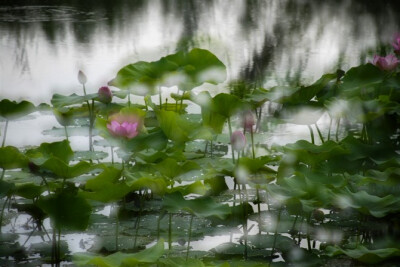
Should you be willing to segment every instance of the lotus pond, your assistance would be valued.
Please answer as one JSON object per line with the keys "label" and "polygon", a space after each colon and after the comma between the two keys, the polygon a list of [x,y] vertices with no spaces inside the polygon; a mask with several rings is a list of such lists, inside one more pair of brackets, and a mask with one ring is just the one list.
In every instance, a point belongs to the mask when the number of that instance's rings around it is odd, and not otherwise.
{"label": "lotus pond", "polygon": [[[400,257],[400,119],[400,75],[396,56],[376,57],[369,63],[327,74],[308,85],[289,85],[263,88],[240,82],[231,93],[212,94],[206,90],[198,92],[191,90],[207,82],[210,87],[226,80],[226,65],[208,50],[195,48],[189,51],[181,51],[150,62],[144,61],[135,62],[120,69],[107,85],[92,94],[86,94],[87,76],[80,70],[75,81],[82,85],[82,93],[67,95],[54,94],[50,103],[35,105],[27,101],[16,102],[4,98],[0,102],[2,145],[0,149],[0,205],[1,211],[0,266],[67,266],[362,266],[372,264],[395,266]],[[10,125],[43,116],[55,116],[59,124],[43,133],[58,140],[27,147],[7,146],[7,130]],[[307,130],[308,136],[283,144],[270,143],[265,141],[286,125],[297,125]],[[69,140],[78,136],[85,141],[79,150],[72,150]],[[399,51],[399,37],[393,47]],[[166,88],[175,88],[175,92],[165,92]]]}

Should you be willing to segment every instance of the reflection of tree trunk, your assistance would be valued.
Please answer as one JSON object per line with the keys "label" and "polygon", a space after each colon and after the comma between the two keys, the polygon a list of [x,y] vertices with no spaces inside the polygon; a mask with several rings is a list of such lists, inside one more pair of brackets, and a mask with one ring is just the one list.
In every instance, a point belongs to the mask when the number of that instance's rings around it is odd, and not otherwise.
{"label": "reflection of tree trunk", "polygon": [[256,86],[261,86],[264,79],[265,73],[273,59],[274,49],[274,45],[271,37],[266,34],[264,41],[262,49],[260,53],[256,52],[253,53],[252,62],[247,64],[242,74],[242,80]]}
{"label": "reflection of tree trunk", "polygon": [[196,5],[193,0],[182,0],[184,1],[179,1],[177,5],[179,10],[181,10],[182,17],[183,23],[183,30],[179,39],[176,50],[179,51],[181,50],[186,51],[195,46],[194,39],[195,34],[198,27],[198,19],[197,17],[198,13],[198,9]]}

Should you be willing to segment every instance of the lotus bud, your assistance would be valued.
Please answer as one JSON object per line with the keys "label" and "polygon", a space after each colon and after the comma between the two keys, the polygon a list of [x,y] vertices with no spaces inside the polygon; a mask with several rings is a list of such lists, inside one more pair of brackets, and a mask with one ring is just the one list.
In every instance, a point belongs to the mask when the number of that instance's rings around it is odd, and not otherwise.
{"label": "lotus bud", "polygon": [[87,82],[87,78],[85,74],[80,70],[79,69],[78,76],[78,80],[81,84],[85,84]]}
{"label": "lotus bud", "polygon": [[105,104],[107,104],[111,102],[113,96],[111,91],[108,86],[104,86],[100,88],[99,87],[98,93],[98,97],[99,101]]}
{"label": "lotus bud", "polygon": [[243,127],[245,130],[246,131],[251,132],[253,128],[254,124],[255,126],[255,121],[253,113],[250,111],[248,111],[243,114]]}
{"label": "lotus bud", "polygon": [[243,133],[242,131],[235,131],[234,133],[233,131],[231,138],[231,142],[233,150],[240,151],[241,151],[245,148],[246,144],[246,138]]}
{"label": "lotus bud", "polygon": [[400,61],[398,60],[394,54],[390,54],[385,57],[380,57],[382,56],[375,55],[373,59],[372,64],[376,66],[382,70],[389,71],[396,69]]}

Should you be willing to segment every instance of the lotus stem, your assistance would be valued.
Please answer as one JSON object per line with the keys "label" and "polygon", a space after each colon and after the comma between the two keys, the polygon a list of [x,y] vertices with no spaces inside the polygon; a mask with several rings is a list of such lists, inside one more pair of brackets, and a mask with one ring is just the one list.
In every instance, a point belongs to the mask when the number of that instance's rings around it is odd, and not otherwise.
{"label": "lotus stem", "polygon": [[158,86],[159,96],[159,105],[160,111],[162,108],[162,101],[161,88],[162,87]]}
{"label": "lotus stem", "polygon": [[10,198],[8,197],[7,197],[2,207],[1,213],[0,216],[0,234],[2,233],[1,231],[3,218],[6,205]]}
{"label": "lotus stem", "polygon": [[261,215],[260,211],[261,213],[260,202],[260,198],[258,184],[256,187],[257,206],[258,212],[258,221],[259,235],[261,235]]}
{"label": "lotus stem", "polygon": [[37,226],[36,224],[26,240],[25,241],[22,246],[23,248],[29,240],[31,238],[37,227]]}
{"label": "lotus stem", "polygon": [[[174,100],[176,101],[175,110],[177,113],[178,111],[178,100]],[[177,95],[179,95],[179,88],[177,88]]]}
{"label": "lotus stem", "polygon": [[315,125],[316,128],[321,141],[323,144],[325,142],[322,134],[316,122]]}
{"label": "lotus stem", "polygon": [[160,214],[157,221],[157,241],[159,241],[160,237],[160,223],[163,216]]}
{"label": "lotus stem", "polygon": [[327,140],[329,141],[330,140],[331,132],[332,124],[333,120],[331,116],[330,118],[330,122],[328,131],[328,135]]}
{"label": "lotus stem", "polygon": [[310,133],[311,139],[312,144],[315,144],[314,134],[311,126],[309,125],[307,125],[309,129]]}
{"label": "lotus stem", "polygon": [[57,229],[53,228],[52,245],[52,254],[51,258],[52,260],[52,264],[50,265],[54,266],[54,262],[55,263],[57,262],[57,258],[56,245],[57,240],[56,239],[56,230]]}
{"label": "lotus stem", "polygon": [[64,130],[67,142],[68,140],[69,142],[69,139],[66,125],[64,125]]}
{"label": "lotus stem", "polygon": [[58,258],[57,263],[59,267],[61,260],[61,228],[58,228],[58,236],[57,251]]}
{"label": "lotus stem", "polygon": [[339,132],[340,122],[341,118],[338,118],[337,123],[336,132],[335,136],[337,143],[339,140]]}
{"label": "lotus stem", "polygon": [[0,181],[3,180],[3,179],[5,175],[5,170],[3,167],[2,172],[2,173],[0,177]]}
{"label": "lotus stem", "polygon": [[115,235],[115,241],[116,251],[118,251],[119,245],[119,217],[118,210],[116,210],[116,215],[115,213],[116,219]]}
{"label": "lotus stem", "polygon": [[[229,135],[231,139],[232,136],[232,129],[231,124],[230,117],[228,117],[228,121]],[[231,141],[232,160],[233,164],[235,164],[235,159],[233,145]]]}
{"label": "lotus stem", "polygon": [[272,246],[270,258],[270,263],[272,262],[274,251],[275,253],[276,241],[277,241],[278,229],[280,222],[281,213],[283,208],[282,209],[282,205],[279,209],[278,214],[277,221],[274,234],[273,246]]}
{"label": "lotus stem", "polygon": [[253,130],[251,127],[250,134],[251,132],[251,137],[252,151],[252,156],[254,160],[255,158],[255,152],[254,141],[254,137]]}
{"label": "lotus stem", "polygon": [[297,214],[293,223],[291,230],[293,231],[295,228],[296,223],[299,215]]}
{"label": "lotus stem", "polygon": [[308,250],[311,251],[310,233],[310,229],[311,217],[311,212],[307,220],[307,236],[306,234],[307,242]]}
{"label": "lotus stem", "polygon": [[245,243],[244,255],[244,259],[247,260],[248,256],[248,245],[247,247],[248,240],[248,236],[247,219],[248,221],[247,214],[247,210],[248,196],[247,189],[245,184],[243,184],[242,186],[245,194],[245,200],[243,201],[243,205],[244,219],[243,228]]}
{"label": "lotus stem", "polygon": [[192,232],[192,227],[193,219],[194,215],[192,213],[191,215],[189,227],[188,240],[187,248],[186,257],[186,262],[188,259],[190,248],[190,244]]}
{"label": "lotus stem", "polygon": [[168,248],[170,252],[172,245],[172,215],[173,214],[169,213],[169,221],[168,236]]}
{"label": "lotus stem", "polygon": [[6,137],[8,126],[9,120],[6,120],[5,124],[4,135],[3,133],[2,147],[6,146],[5,145]]}

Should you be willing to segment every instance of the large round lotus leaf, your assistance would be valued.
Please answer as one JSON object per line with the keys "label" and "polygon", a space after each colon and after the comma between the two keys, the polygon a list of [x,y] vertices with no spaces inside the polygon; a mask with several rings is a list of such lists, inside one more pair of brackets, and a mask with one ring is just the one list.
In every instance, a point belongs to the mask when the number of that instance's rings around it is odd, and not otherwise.
{"label": "large round lotus leaf", "polygon": [[56,108],[78,104],[83,104],[87,101],[97,99],[98,95],[97,93],[92,93],[94,94],[90,94],[83,96],[81,96],[76,94],[72,94],[68,96],[58,94],[54,94],[52,97],[51,101],[52,105]]}
{"label": "large round lotus leaf", "polygon": [[50,218],[54,227],[58,229],[81,230],[85,230],[88,225],[90,215],[92,210],[91,207],[84,197],[81,196],[72,191],[65,191],[60,193],[48,195],[39,199],[37,204]]}
{"label": "large round lotus leaf", "polygon": [[37,164],[41,164],[45,162],[48,158],[56,158],[63,162],[67,164],[73,157],[74,153],[70,146],[69,141],[65,140],[59,142],[47,143],[42,143],[38,148],[27,150],[26,154],[29,158]]}
{"label": "large round lotus leaf", "polygon": [[214,84],[222,82],[226,79],[226,67],[217,57],[210,52],[206,50],[196,48],[187,53],[182,51],[175,54],[169,55],[153,62],[147,62],[141,61],[126,66],[119,70],[116,77],[109,84],[124,90],[129,90],[134,94],[144,96],[158,94],[157,86],[177,86],[182,90],[187,91],[206,82]]}
{"label": "large round lotus leaf", "polygon": [[[344,82],[338,87],[344,95],[348,97],[357,96],[367,97],[368,96],[375,96],[375,93],[378,93],[378,88],[383,81],[385,77],[385,73],[375,66],[369,63],[368,64],[362,65],[355,67],[351,68],[345,75],[342,80]],[[368,95],[366,92],[373,93]]]}
{"label": "large round lotus leaf", "polygon": [[3,99],[0,103],[0,117],[2,117],[8,120],[11,120],[19,118],[24,116],[35,111],[35,106],[31,103],[27,101],[22,101],[18,103],[14,101],[11,101],[7,99]]}
{"label": "large round lotus leaf", "polygon": [[7,146],[5,147],[1,147],[0,150],[0,168],[5,169],[9,169],[22,168],[27,166],[28,165],[28,161],[27,157],[22,154],[16,147],[11,146]]}

